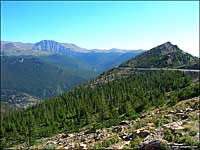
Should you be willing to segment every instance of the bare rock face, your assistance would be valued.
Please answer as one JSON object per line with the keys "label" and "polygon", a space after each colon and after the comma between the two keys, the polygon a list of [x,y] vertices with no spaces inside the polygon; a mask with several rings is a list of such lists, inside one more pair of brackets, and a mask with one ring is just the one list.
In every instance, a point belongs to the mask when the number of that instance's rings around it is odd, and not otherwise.
{"label": "bare rock face", "polygon": [[155,49],[162,51],[163,54],[166,54],[171,53],[177,50],[178,49],[179,49],[175,44],[174,46],[171,42],[167,42],[161,45],[156,47]]}
{"label": "bare rock face", "polygon": [[67,54],[71,52],[72,51],[68,48],[66,48],[59,43],[55,41],[51,40],[45,40],[41,41],[37,43],[36,42],[32,48],[34,50],[41,50],[50,52],[54,53]]}

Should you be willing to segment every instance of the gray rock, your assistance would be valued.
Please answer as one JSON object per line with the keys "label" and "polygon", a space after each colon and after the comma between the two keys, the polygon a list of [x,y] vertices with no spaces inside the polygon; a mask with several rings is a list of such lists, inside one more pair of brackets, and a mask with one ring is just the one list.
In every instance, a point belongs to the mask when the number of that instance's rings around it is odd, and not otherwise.
{"label": "gray rock", "polygon": [[143,130],[145,131],[140,131],[137,135],[142,138],[148,137],[147,136],[151,133],[147,130]]}
{"label": "gray rock", "polygon": [[126,133],[119,135],[120,138],[124,140],[126,139],[127,135]]}
{"label": "gray rock", "polygon": [[125,138],[124,140],[129,141],[129,140],[133,140],[137,135],[138,134],[136,130],[135,132],[134,132],[130,134],[126,137]]}
{"label": "gray rock", "polygon": [[120,132],[124,129],[120,126],[115,126],[114,128],[113,126],[112,132]]}
{"label": "gray rock", "polygon": [[183,110],[176,110],[175,114],[176,112],[176,114],[179,113],[183,113]]}
{"label": "gray rock", "polygon": [[130,123],[130,122],[126,120],[127,121],[123,121],[119,124],[122,125],[129,125]]}
{"label": "gray rock", "polygon": [[80,149],[87,149],[87,145],[83,143],[80,143]]}
{"label": "gray rock", "polygon": [[185,112],[189,113],[190,112],[194,111],[194,109],[190,108],[186,108]]}
{"label": "gray rock", "polygon": [[161,144],[160,145],[161,142],[157,140],[153,141],[152,141],[148,143],[143,143],[138,147],[142,150],[158,150],[162,147],[160,146]]}

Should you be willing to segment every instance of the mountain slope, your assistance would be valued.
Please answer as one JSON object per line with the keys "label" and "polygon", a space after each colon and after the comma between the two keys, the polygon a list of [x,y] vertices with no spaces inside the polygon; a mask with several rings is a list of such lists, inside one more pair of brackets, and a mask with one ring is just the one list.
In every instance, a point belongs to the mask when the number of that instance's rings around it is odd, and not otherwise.
{"label": "mountain slope", "polygon": [[43,40],[33,45],[35,46],[33,46],[32,50],[39,51],[37,50],[48,52],[55,54],[65,55],[69,56],[73,59],[74,59],[83,63],[92,69],[99,73],[101,73],[101,72],[117,66],[123,62],[126,61],[132,57],[132,58],[143,52],[143,50],[132,50],[134,51],[128,50],[130,51],[114,49],[108,50],[89,50],[82,48],[79,47],[73,44],[61,43],[51,40]]}
{"label": "mountain slope", "polygon": [[1,49],[4,50],[10,49],[21,50],[30,50],[32,48],[33,44],[32,43],[28,43],[16,42],[2,41],[1,42]]}
{"label": "mountain slope", "polygon": [[[15,112],[4,118],[2,121],[1,133],[3,137],[1,144],[2,147],[9,147],[23,143],[23,145],[28,146],[35,144],[36,140],[41,138],[48,137],[61,132],[66,132],[68,133],[78,131],[84,127],[89,130],[84,134],[92,133],[97,131],[99,136],[93,139],[97,141],[103,136],[96,130],[105,127],[110,127],[119,124],[122,120],[126,120],[128,119],[133,120],[139,117],[144,112],[148,111],[153,108],[157,108],[162,106],[171,107],[182,100],[199,96],[199,82],[194,80],[194,81],[184,73],[180,71],[167,70],[147,71],[128,71],[124,73],[126,67],[118,67],[102,74],[93,81],[83,85],[81,85],[63,94],[43,102],[35,106],[27,108],[26,110],[19,112]],[[124,135],[119,138],[123,139],[131,139],[140,132],[133,133],[133,134]],[[172,142],[175,139],[169,140],[172,135],[172,131],[168,131],[170,136],[165,138]],[[104,84],[95,84],[95,86],[91,86],[91,83],[98,83],[98,79],[100,83],[106,83]],[[102,143],[97,143],[100,148],[105,147],[100,144]],[[186,139],[183,139],[178,142],[184,143]],[[161,120],[163,122],[155,124],[159,125],[166,120]],[[122,68],[123,74],[119,74]],[[138,125],[139,127],[142,123],[141,121]],[[109,147],[109,143],[104,144]],[[74,136],[69,134],[70,138]],[[20,58],[19,62],[23,62]],[[116,77],[113,73],[117,73]],[[115,139],[110,141],[111,142],[115,141]],[[169,51],[174,51],[173,49]]]}
{"label": "mountain slope", "polygon": [[93,70],[90,65],[89,65],[85,62],[76,58],[70,57],[66,55],[62,55],[54,54],[55,55],[41,56],[36,57],[46,62],[60,67],[66,70],[72,74],[80,76],[86,80],[88,80],[97,76],[97,72],[93,71]]}
{"label": "mountain slope", "polygon": [[190,65],[199,61],[199,59],[198,58],[191,55],[182,51],[182,50],[177,47],[179,46],[174,45],[169,42],[167,42],[163,44],[149,50],[138,56],[134,58],[129,60],[121,65],[121,66],[125,66],[139,68],[153,68],[151,67],[158,68],[175,68],[179,66],[186,65]]}
{"label": "mountain slope", "polygon": [[[158,107],[164,104],[171,105],[175,104],[178,101],[188,98],[198,96],[199,84],[197,83],[193,84],[190,78],[186,77],[183,73],[175,71],[159,71],[155,72],[136,72],[124,78],[118,78],[106,84],[97,86],[93,88],[82,86],[77,87],[69,92],[29,108],[22,112],[16,112],[5,118],[2,122],[2,134],[4,138],[1,143],[4,147],[14,145],[19,143],[19,141],[31,144],[37,139],[55,134],[59,132],[70,132],[79,130],[82,126],[90,126],[90,132],[92,132],[96,129],[104,127],[108,127],[120,122],[121,120],[128,119],[136,119],[141,112],[145,111],[154,106]],[[31,124],[31,135],[29,139],[26,138],[28,134],[28,128]]]}
{"label": "mountain slope", "polygon": [[86,53],[84,52],[88,52],[90,51],[84,48],[82,48],[74,44],[70,43],[61,43],[61,45],[62,45],[66,48],[70,48],[72,50],[76,52],[81,52]]}
{"label": "mountain slope", "polygon": [[[101,72],[111,68],[118,65],[122,62],[142,52],[142,51],[127,52],[127,53],[123,51],[117,52],[114,50],[103,52],[100,50],[94,52],[79,47],[73,44],[63,43],[59,43],[55,41],[49,40],[44,40],[34,44],[17,42],[1,41],[2,55],[7,57],[1,57],[3,62],[2,65],[1,77],[2,90],[10,90],[19,92],[14,95],[20,95],[20,92],[32,95],[41,98],[47,98],[53,96],[69,89],[73,86],[88,80],[97,76]],[[62,77],[57,76],[58,72],[55,71],[55,67],[57,67],[64,71]],[[33,67],[37,65],[37,61],[42,62],[41,68],[35,71]],[[7,95],[11,92],[7,92],[6,98],[8,98],[12,95]],[[29,63],[23,61],[23,59],[30,60]],[[14,62],[13,58],[19,59],[19,61]],[[38,79],[38,75],[42,76],[42,79]],[[51,77],[49,79],[48,77],[50,73]],[[25,70],[28,66],[27,73]],[[17,102],[17,99],[12,100]],[[26,100],[28,103],[28,96]]]}
{"label": "mountain slope", "polygon": [[5,41],[1,41],[1,55],[4,56],[14,56],[29,55],[37,56],[44,55],[50,55],[52,54],[44,51],[36,51],[32,50],[32,48],[34,44],[30,43],[14,42]]}
{"label": "mountain slope", "polygon": [[89,66],[94,70],[99,73],[101,73],[119,65],[123,62],[140,54],[144,51],[141,50],[134,50],[136,51],[126,52],[112,52],[114,51],[108,52],[93,52],[81,54],[77,54],[76,57],[79,61],[80,60]]}
{"label": "mountain slope", "polygon": [[[5,89],[1,88],[1,104],[6,104],[11,107],[18,108],[16,109],[21,108],[26,108],[30,106],[35,105],[41,101],[42,100],[38,98],[26,93],[21,92],[14,90]],[[3,85],[2,86],[3,88]]]}
{"label": "mountain slope", "polygon": [[[85,67],[89,68],[98,73],[102,73],[101,72],[117,66],[123,62],[144,52],[143,50],[130,50],[114,49],[106,50],[94,49],[90,50],[83,48],[80,47],[74,44],[65,43],[61,43],[51,40],[43,40],[34,44],[29,43],[13,42],[1,41],[1,55],[6,56],[37,56],[46,58],[48,58],[44,56],[49,56],[50,59],[55,62],[58,56],[58,55],[65,55],[63,56],[59,56],[59,57],[65,57],[66,55],[66,62],[65,64],[69,63],[81,64],[82,64],[83,69]],[[64,59],[62,58],[62,66],[64,62]],[[70,63],[70,59],[71,60],[73,61]]]}
{"label": "mountain slope", "polygon": [[[91,130],[89,127],[82,128],[79,132],[67,133],[66,132],[58,134],[48,138],[44,138],[38,141],[39,142],[29,148],[34,149],[48,149],[52,148],[57,149],[80,149],[84,148],[91,149],[102,149],[106,148],[111,149],[147,149],[150,147],[156,149],[169,149],[173,146],[174,147],[179,147],[179,149],[197,149],[198,147],[199,135],[198,111],[199,101],[198,103],[200,97],[195,97],[190,99],[184,100],[178,103],[174,107],[169,107],[165,106],[157,108],[153,108],[146,112],[141,113],[137,120],[127,120],[123,121],[108,128],[97,129],[92,132],[88,132]],[[16,149],[25,148],[24,145],[18,145]]]}
{"label": "mountain slope", "polygon": [[37,58],[15,57],[1,57],[1,89],[8,89],[12,90],[12,89],[23,92],[42,98],[50,97],[67,90],[76,85],[87,80],[79,76],[71,73],[71,72],[54,65],[48,63]]}

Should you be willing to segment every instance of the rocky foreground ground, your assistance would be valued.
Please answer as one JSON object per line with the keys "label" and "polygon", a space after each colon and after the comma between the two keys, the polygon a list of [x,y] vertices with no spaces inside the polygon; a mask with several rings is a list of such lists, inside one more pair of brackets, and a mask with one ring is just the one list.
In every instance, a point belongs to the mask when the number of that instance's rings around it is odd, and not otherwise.
{"label": "rocky foreground ground", "polygon": [[[135,120],[127,120],[123,121],[118,125],[107,128],[98,129],[93,132],[89,132],[89,128],[84,128],[81,132],[75,133],[62,133],[49,138],[44,138],[39,140],[36,145],[29,147],[32,149],[97,149],[103,149],[101,148],[110,149],[198,149],[200,144],[199,143],[199,112],[200,114],[199,105],[199,96],[194,98],[182,101],[172,107],[168,107],[166,106],[158,108],[153,108],[149,111],[141,114],[139,118]],[[23,148],[27,147],[25,143],[16,147],[17,148]]]}

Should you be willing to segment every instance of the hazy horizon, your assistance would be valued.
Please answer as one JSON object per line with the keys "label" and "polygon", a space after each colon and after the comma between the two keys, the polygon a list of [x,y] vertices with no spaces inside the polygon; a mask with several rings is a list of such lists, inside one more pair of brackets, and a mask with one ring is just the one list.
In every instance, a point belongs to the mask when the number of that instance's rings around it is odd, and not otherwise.
{"label": "hazy horizon", "polygon": [[147,2],[77,2],[40,2],[1,2],[1,11],[2,15],[1,20],[2,24],[1,29],[1,40],[5,41],[23,42],[34,43],[43,40],[54,40],[63,43],[73,43],[83,48],[92,49],[110,49],[114,48],[132,50],[136,50],[141,49],[148,50],[156,46],[169,41],[173,44],[178,45],[182,50],[199,57],[199,16],[198,11],[199,7],[199,3],[194,1],[190,2]]}

